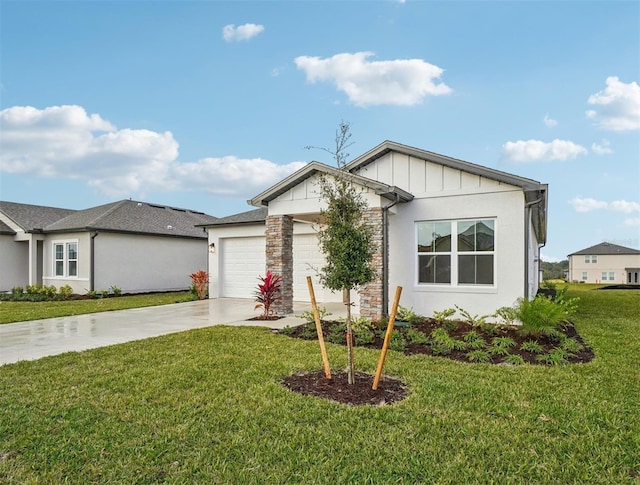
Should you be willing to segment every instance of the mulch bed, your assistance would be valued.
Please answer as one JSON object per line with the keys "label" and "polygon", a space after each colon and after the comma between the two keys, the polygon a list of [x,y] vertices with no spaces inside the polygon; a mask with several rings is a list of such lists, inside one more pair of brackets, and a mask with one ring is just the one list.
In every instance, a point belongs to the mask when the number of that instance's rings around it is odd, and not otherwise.
{"label": "mulch bed", "polygon": [[348,377],[346,372],[331,372],[331,379],[326,378],[323,370],[315,372],[299,373],[286,377],[283,381],[283,385],[289,389],[300,394],[313,396],[331,400],[339,403],[353,405],[370,405],[379,406],[391,404],[401,400],[408,396],[408,388],[402,381],[386,376],[382,376],[375,391],[372,388],[374,376],[360,372],[354,372],[354,384],[348,384]]}
{"label": "mulch bed", "polygon": [[[539,356],[559,349],[560,339],[543,335],[536,337],[520,335],[517,325],[493,325],[473,326],[467,322],[458,321],[454,322],[440,323],[431,318],[423,321],[404,327],[398,326],[394,329],[405,336],[406,344],[402,352],[408,356],[422,354],[451,359],[473,365],[468,357],[469,349],[461,350],[452,349],[444,355],[431,343],[411,343],[407,335],[409,328],[430,337],[433,331],[439,328],[445,328],[450,337],[458,341],[464,341],[465,335],[472,331],[477,332],[489,345],[496,337],[511,338],[516,344],[508,348],[508,356],[519,355],[525,363],[533,365],[551,365],[548,361],[540,360]],[[371,390],[373,375],[356,372],[353,385],[347,384],[347,375],[344,371],[333,374],[331,380],[326,379],[323,371],[300,373],[286,377],[283,381],[284,386],[295,392],[327,399],[350,405],[384,405],[403,400],[408,394],[408,387],[400,381],[389,377],[382,378],[376,391]],[[572,364],[587,363],[595,357],[593,351],[577,332],[573,324],[566,323],[557,328],[564,336],[580,344],[581,350],[566,353],[563,364]],[[314,322],[293,328],[277,331],[293,338],[316,340]],[[372,342],[356,346],[374,349],[382,349],[386,328],[377,329]],[[343,325],[343,322],[322,321],[324,339],[328,341],[331,334],[336,335],[334,326]],[[507,355],[488,352],[490,360],[486,364],[509,365]],[[537,353],[521,349],[522,343],[536,341],[543,349]]]}

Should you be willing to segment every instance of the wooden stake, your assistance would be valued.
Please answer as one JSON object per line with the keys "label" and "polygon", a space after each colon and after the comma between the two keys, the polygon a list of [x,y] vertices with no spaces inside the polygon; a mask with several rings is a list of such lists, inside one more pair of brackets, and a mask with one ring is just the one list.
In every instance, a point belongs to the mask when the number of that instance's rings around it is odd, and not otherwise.
{"label": "wooden stake", "polygon": [[332,378],[329,363],[328,357],[323,336],[322,328],[320,318],[313,288],[312,280],[310,276],[307,276],[307,283],[311,300],[312,308],[320,347],[324,370],[326,378],[330,380]]}
{"label": "wooden stake", "polygon": [[398,286],[396,289],[395,298],[391,313],[389,319],[388,326],[385,337],[375,376],[372,387],[373,390],[377,390],[381,375],[392,332],[394,327],[395,319],[399,303],[402,287]]}

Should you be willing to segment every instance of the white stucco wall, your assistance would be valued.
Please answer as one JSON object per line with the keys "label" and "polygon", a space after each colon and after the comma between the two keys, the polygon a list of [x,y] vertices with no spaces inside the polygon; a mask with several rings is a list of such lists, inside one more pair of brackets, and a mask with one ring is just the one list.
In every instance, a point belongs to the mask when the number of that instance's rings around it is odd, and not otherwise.
{"label": "white stucco wall", "polygon": [[28,276],[29,260],[29,241],[14,241],[14,236],[10,235],[0,235],[0,292],[10,291],[14,287],[19,286],[24,287],[29,284]]}
{"label": "white stucco wall", "polygon": [[181,290],[188,289],[191,284],[190,274],[200,270],[207,271],[207,239],[193,239],[100,232],[94,240],[95,250],[95,290],[107,289],[114,285],[126,293]]}

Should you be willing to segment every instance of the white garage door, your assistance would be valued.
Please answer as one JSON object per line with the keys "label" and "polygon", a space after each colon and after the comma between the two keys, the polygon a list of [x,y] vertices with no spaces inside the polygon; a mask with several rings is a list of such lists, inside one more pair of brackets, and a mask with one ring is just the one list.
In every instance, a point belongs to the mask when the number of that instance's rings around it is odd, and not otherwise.
{"label": "white garage door", "polygon": [[306,235],[295,235],[293,243],[293,286],[294,300],[309,302],[310,298],[306,279],[307,275],[312,277],[315,296],[318,302],[338,302],[342,301],[341,294],[336,294],[323,288],[320,283],[317,273],[325,264],[325,259],[318,245],[318,240],[316,234],[310,234]]}
{"label": "white garage door", "polygon": [[220,274],[221,296],[237,298],[253,298],[257,287],[259,276],[264,276],[266,264],[265,247],[265,237],[238,237],[221,239],[221,269]]}

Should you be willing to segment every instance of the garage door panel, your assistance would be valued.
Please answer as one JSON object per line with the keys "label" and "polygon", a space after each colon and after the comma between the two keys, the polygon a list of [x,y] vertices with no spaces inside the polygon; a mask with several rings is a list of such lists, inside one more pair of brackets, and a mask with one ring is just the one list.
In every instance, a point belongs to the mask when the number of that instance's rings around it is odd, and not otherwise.
{"label": "garage door panel", "polygon": [[265,237],[239,237],[237,238],[229,238],[222,240],[221,269],[220,273],[221,285],[221,296],[237,298],[253,298],[259,276],[264,275],[266,266],[265,247]]}

